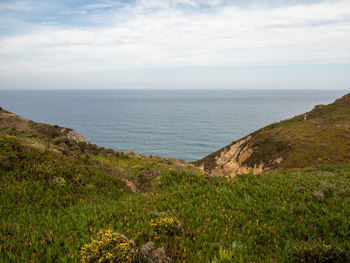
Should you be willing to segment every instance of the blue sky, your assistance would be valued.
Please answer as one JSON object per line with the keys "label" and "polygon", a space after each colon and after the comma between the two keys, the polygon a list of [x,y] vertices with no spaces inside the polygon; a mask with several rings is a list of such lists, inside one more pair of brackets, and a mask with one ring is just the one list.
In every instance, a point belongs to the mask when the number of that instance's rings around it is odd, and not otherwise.
{"label": "blue sky", "polygon": [[0,0],[0,89],[31,89],[36,88],[61,89],[123,88],[241,88],[336,89],[348,89],[350,82],[350,0],[230,0],[97,0],[93,1],[75,0],[48,1],[40,0]]}

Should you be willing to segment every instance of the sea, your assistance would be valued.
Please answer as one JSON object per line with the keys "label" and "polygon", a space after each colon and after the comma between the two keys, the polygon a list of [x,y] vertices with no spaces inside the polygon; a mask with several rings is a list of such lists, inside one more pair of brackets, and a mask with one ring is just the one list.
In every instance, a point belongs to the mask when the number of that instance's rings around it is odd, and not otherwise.
{"label": "sea", "polygon": [[5,109],[23,117],[39,122],[72,128],[83,135],[90,141],[107,148],[112,148],[119,151],[133,151],[146,154],[183,159],[187,161],[198,160],[232,142],[245,136],[254,131],[272,123],[287,119],[311,110],[316,104],[328,104],[350,91],[340,90],[0,90],[0,106]]}

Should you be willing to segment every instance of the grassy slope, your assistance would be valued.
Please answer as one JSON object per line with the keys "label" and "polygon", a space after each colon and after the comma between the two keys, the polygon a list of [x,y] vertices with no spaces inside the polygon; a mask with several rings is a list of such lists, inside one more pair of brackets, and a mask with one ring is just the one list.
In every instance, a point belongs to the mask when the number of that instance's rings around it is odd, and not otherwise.
{"label": "grassy slope", "polygon": [[[22,133],[7,129],[0,129],[0,262],[74,262],[79,259],[79,249],[85,244],[101,229],[110,228],[125,234],[140,246],[149,240],[156,241],[156,245],[163,246],[176,262],[210,262],[218,253],[220,247],[233,250],[235,262],[293,262],[292,247],[300,241],[320,240],[335,247],[350,250],[350,165],[325,166],[256,176],[250,175],[239,176],[234,179],[205,177],[191,166],[168,159],[127,154],[96,148],[92,145],[77,144],[60,138],[52,139]],[[164,212],[182,222],[183,231],[179,236],[156,239],[149,223],[155,216],[156,212]],[[62,187],[52,183],[55,177],[65,178],[66,184]],[[139,191],[133,193],[125,182],[127,178]],[[314,197],[315,190],[327,193],[325,198]]]}
{"label": "grassy slope", "polygon": [[[19,131],[25,132],[29,134],[39,134],[46,137],[53,138],[62,136],[63,137],[67,137],[66,134],[74,130],[71,129],[63,128],[56,125],[50,125],[36,122],[23,118],[5,110],[0,107],[0,128],[7,128],[11,127]],[[86,141],[84,137],[80,135],[82,137],[82,141]]]}
{"label": "grassy slope", "polygon": [[[336,164],[340,162],[350,162],[350,94],[346,94],[343,98],[339,99],[334,103],[320,107],[316,106],[314,110],[306,114],[306,121],[304,121],[304,114],[294,117],[294,118],[269,125],[251,134],[251,139],[247,143],[242,145],[242,149],[247,145],[253,150],[253,154],[242,164],[251,167],[263,163],[265,168],[269,169],[302,168],[309,167],[313,165],[329,165]],[[198,165],[204,164],[205,170],[209,172],[217,166],[215,159],[221,154],[222,149],[228,149],[234,142],[233,143],[195,163]],[[282,163],[273,163],[279,157],[283,158]]]}

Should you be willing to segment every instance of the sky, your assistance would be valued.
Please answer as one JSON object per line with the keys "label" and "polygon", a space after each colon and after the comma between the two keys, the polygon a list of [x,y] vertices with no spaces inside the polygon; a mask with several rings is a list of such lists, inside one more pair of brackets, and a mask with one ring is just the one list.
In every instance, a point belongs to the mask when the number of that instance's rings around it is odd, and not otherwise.
{"label": "sky", "polygon": [[49,0],[0,0],[0,89],[350,89],[350,0],[161,0]]}

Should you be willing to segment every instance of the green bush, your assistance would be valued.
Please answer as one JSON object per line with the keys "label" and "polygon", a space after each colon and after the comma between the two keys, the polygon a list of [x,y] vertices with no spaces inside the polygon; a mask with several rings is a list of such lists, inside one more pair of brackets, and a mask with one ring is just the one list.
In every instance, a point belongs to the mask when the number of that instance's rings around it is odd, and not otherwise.
{"label": "green bush", "polygon": [[181,228],[181,224],[180,223],[176,218],[164,217],[162,218],[158,218],[154,220],[152,220],[150,224],[153,228],[153,231],[158,235],[163,235],[171,236],[175,235],[180,232]]}
{"label": "green bush", "polygon": [[333,246],[327,244],[315,241],[307,242],[304,241],[299,243],[293,247],[293,251],[295,262],[301,262],[310,263],[314,262],[321,263],[326,263],[346,262],[346,253],[342,249],[331,247]]}
{"label": "green bush", "polygon": [[66,183],[65,179],[62,177],[60,177],[54,176],[51,181],[52,183],[52,184],[56,185],[60,187],[64,187]]}
{"label": "green bush", "polygon": [[80,254],[82,263],[97,263],[95,262],[104,263],[113,262],[128,263],[133,262],[136,256],[136,250],[133,241],[128,240],[124,235],[114,232],[110,230],[101,230],[96,239],[89,244],[87,244],[82,248]]}
{"label": "green bush", "polygon": [[60,136],[60,134],[57,130],[53,129],[50,129],[45,132],[44,130],[44,134],[48,136],[50,138],[55,138]]}

